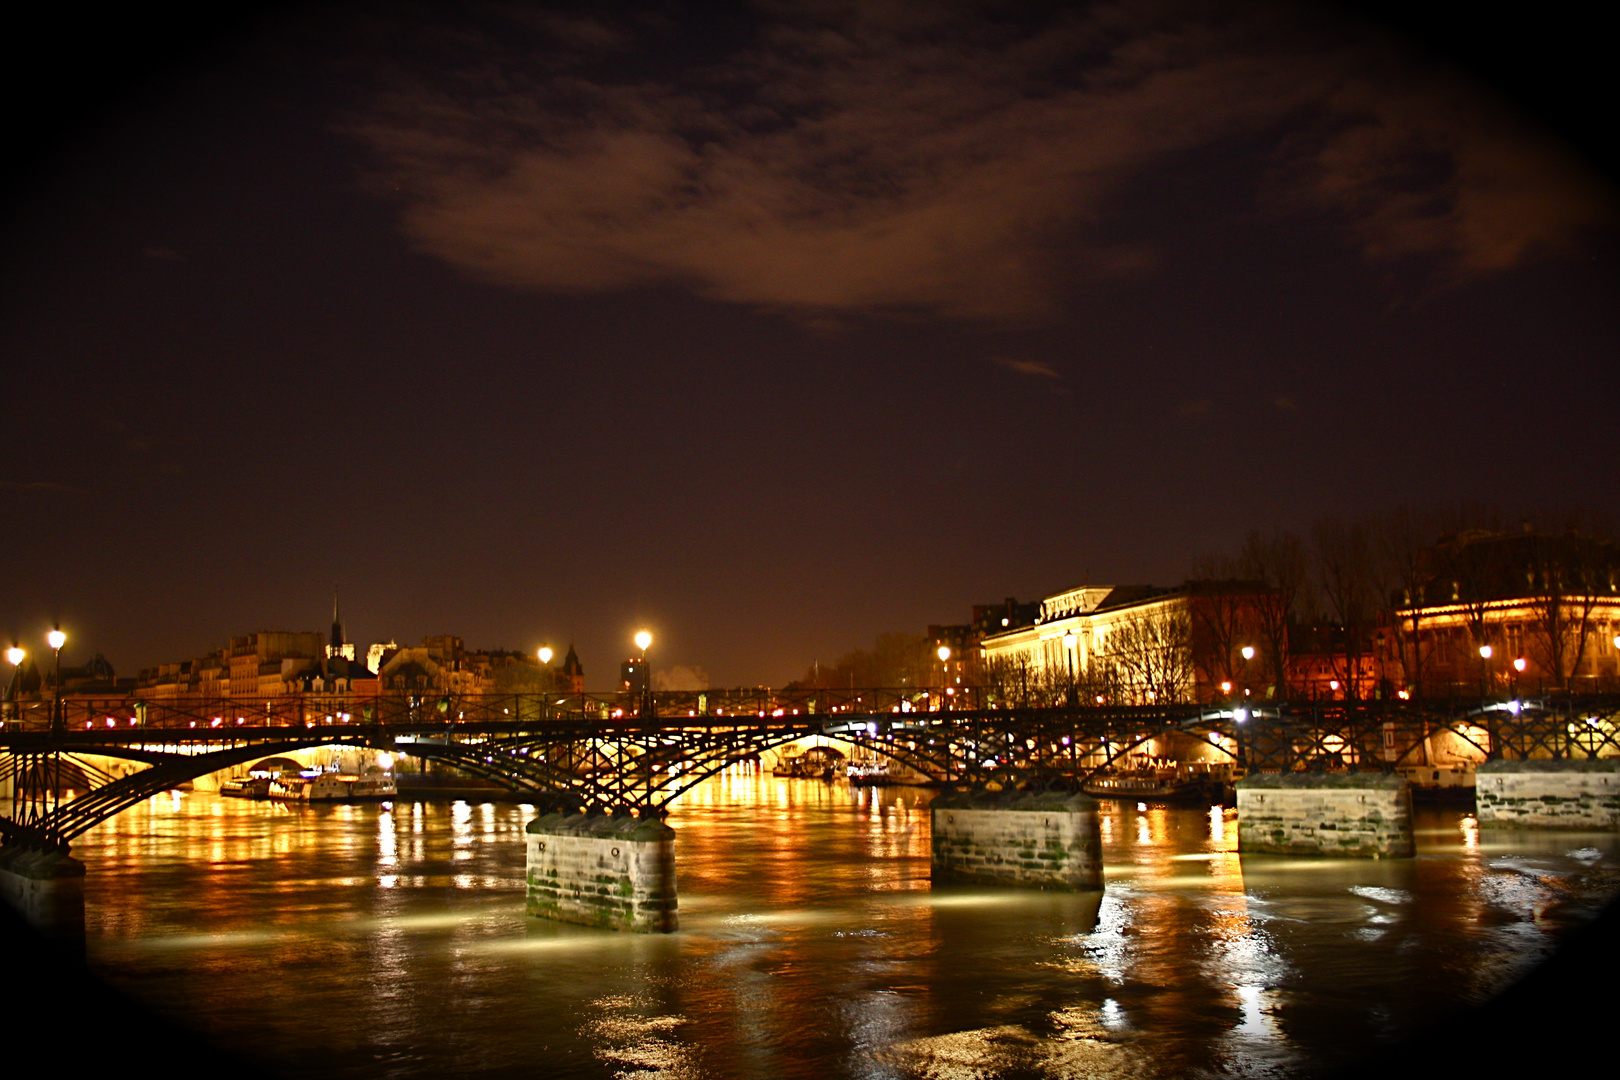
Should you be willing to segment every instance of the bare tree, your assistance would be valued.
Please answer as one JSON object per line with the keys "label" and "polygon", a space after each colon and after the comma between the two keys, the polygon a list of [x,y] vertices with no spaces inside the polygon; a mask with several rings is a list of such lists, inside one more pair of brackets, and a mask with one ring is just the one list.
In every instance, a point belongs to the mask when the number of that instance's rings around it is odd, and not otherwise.
{"label": "bare tree", "polygon": [[1542,668],[1552,675],[1560,689],[1570,689],[1578,678],[1588,645],[1596,631],[1593,615],[1615,575],[1613,546],[1574,534],[1537,542],[1526,574],[1530,579],[1529,603],[1533,618],[1528,643]]}
{"label": "bare tree", "polygon": [[1336,672],[1350,699],[1360,697],[1360,658],[1364,651],[1380,593],[1377,565],[1366,525],[1361,522],[1346,522],[1336,517],[1317,521],[1312,530],[1317,582],[1330,609],[1343,631],[1342,669],[1336,661]]}
{"label": "bare tree", "polygon": [[1295,533],[1274,528],[1268,536],[1252,529],[1247,535],[1237,563],[1240,575],[1257,581],[1265,587],[1268,600],[1257,610],[1257,622],[1268,673],[1278,699],[1287,695],[1290,648],[1289,631],[1290,624],[1305,613],[1300,609],[1309,606],[1309,571],[1305,545]]}
{"label": "bare tree", "polygon": [[1195,671],[1191,651],[1192,627],[1190,614],[1183,605],[1158,604],[1124,621],[1107,635],[1107,652],[1101,658],[1127,695],[1156,703],[1173,703],[1191,701],[1195,682]]}
{"label": "bare tree", "polygon": [[1398,593],[1389,598],[1394,608],[1404,610],[1406,616],[1392,620],[1398,651],[1406,682],[1416,692],[1421,693],[1423,660],[1421,644],[1421,613],[1428,601],[1426,593],[1434,572],[1428,554],[1438,535],[1439,529],[1435,516],[1402,503],[1384,519],[1377,533],[1380,554]]}

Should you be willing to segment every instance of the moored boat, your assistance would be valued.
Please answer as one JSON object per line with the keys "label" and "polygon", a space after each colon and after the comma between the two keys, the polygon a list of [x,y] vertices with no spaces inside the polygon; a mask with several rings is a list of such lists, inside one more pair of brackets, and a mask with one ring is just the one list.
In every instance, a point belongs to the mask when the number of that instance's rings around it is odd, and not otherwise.
{"label": "moored boat", "polygon": [[893,782],[887,762],[874,760],[870,761],[851,761],[846,768],[846,778],[852,786],[879,786],[889,784]]}

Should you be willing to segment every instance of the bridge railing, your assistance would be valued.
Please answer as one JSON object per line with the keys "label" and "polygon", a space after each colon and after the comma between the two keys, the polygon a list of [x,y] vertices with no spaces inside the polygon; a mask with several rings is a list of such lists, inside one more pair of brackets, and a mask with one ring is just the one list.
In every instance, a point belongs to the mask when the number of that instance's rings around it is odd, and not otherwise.
{"label": "bridge railing", "polygon": [[[462,693],[433,691],[368,694],[316,691],[263,698],[211,697],[65,696],[61,702],[63,727],[69,732],[126,731],[132,728],[172,731],[205,729],[303,727],[342,725],[501,724],[590,719],[613,720],[641,718],[649,703],[645,696],[629,693]],[[659,718],[700,717],[717,718],[920,712],[996,708],[994,697],[976,688],[917,687],[779,690],[764,686],[683,691],[658,691],[650,695],[651,712]],[[5,702],[0,729],[11,732],[50,731],[55,702],[48,698]]]}

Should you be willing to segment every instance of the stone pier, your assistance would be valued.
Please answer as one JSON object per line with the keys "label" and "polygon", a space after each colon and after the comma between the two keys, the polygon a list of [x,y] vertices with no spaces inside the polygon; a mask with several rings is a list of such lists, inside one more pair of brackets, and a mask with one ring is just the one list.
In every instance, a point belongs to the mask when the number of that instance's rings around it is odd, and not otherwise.
{"label": "stone pier", "polygon": [[654,933],[676,930],[677,904],[673,830],[662,821],[602,815],[552,813],[535,819],[527,827],[527,914],[609,929]]}
{"label": "stone pier", "polygon": [[1415,850],[1409,784],[1399,775],[1359,772],[1251,774],[1236,784],[1240,852],[1251,854],[1285,854],[1376,858],[1413,856]]}
{"label": "stone pier", "polygon": [[1097,801],[1083,794],[1051,793],[1028,795],[1016,792],[981,792],[945,792],[932,801],[932,876],[939,882],[972,882],[1075,891],[1098,890],[1104,888]]}
{"label": "stone pier", "polygon": [[84,863],[62,852],[44,852],[0,846],[0,899],[43,935],[49,938],[78,938],[84,935]]}
{"label": "stone pier", "polygon": [[1579,760],[1566,759],[1509,761],[1499,760],[1482,763],[1476,770],[1476,818],[1482,825],[1585,829],[1620,829],[1620,757]]}

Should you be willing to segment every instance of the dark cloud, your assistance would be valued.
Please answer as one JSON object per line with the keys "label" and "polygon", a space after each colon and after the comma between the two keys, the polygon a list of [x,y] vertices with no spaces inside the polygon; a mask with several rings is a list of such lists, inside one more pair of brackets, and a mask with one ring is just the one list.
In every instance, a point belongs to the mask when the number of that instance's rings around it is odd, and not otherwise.
{"label": "dark cloud", "polygon": [[[532,52],[466,29],[465,49],[501,60],[453,67],[454,78],[410,72],[349,127],[374,153],[376,188],[399,200],[402,226],[417,247],[480,279],[524,289],[583,292],[671,282],[721,300],[814,313],[891,308],[986,319],[1045,315],[1063,285],[1053,245],[1079,245],[1061,266],[1092,278],[1149,272],[1159,257],[1146,239],[1108,235],[1109,202],[1147,171],[1230,140],[1261,139],[1272,159],[1253,196],[1277,213],[1327,209],[1370,260],[1422,255],[1450,275],[1498,271],[1613,216],[1606,194],[1569,161],[1502,116],[1499,105],[1455,76],[1435,75],[1380,36],[1293,5],[1165,3],[1053,10],[1011,21],[971,5],[764,5],[735,50],[683,69],[650,73],[627,59],[650,44],[643,24],[550,19],[501,31],[533,34]],[[605,49],[626,62],[604,70],[586,62]]]}
{"label": "dark cloud", "polygon": [[1051,363],[1043,361],[1003,357],[997,358],[994,362],[1003,367],[1020,374],[1057,379],[1063,378],[1061,374]]}

